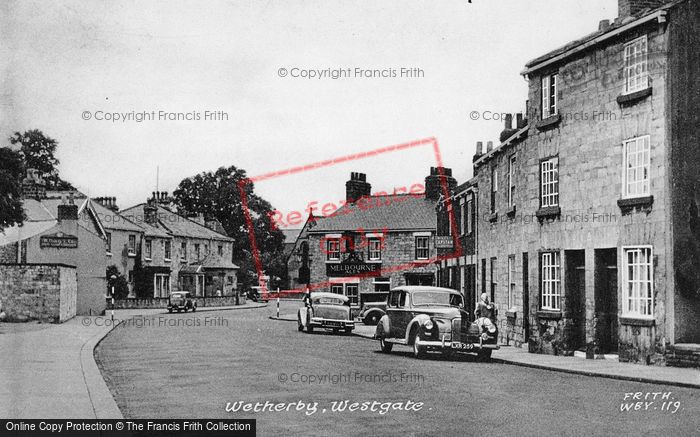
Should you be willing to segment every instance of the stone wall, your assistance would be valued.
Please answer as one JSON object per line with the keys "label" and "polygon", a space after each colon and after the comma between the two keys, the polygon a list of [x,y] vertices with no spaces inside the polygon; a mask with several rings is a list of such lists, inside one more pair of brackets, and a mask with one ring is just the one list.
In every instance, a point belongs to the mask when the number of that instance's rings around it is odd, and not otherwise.
{"label": "stone wall", "polygon": [[76,267],[57,264],[0,264],[0,300],[6,321],[20,322],[34,320],[53,323],[66,321],[76,315],[77,299],[77,278]]}
{"label": "stone wall", "polygon": [[[167,308],[168,298],[153,298],[149,299],[131,299],[115,300],[114,307],[116,309],[150,309]],[[236,305],[236,296],[225,296],[223,297],[199,297],[195,298],[198,308],[213,307],[232,306]],[[243,304],[246,302],[245,297],[239,297],[239,304]]]}

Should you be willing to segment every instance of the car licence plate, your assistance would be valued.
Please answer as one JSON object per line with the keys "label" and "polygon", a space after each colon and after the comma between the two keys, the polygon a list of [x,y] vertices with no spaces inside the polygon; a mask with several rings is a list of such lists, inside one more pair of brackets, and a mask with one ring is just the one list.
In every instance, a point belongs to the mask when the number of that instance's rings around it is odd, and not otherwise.
{"label": "car licence plate", "polygon": [[454,342],[453,341],[451,345],[452,349],[469,350],[473,349],[473,344],[469,343]]}
{"label": "car licence plate", "polygon": [[329,322],[331,321],[327,322],[326,323],[327,326],[336,327],[341,327],[342,325],[342,323],[338,322]]}

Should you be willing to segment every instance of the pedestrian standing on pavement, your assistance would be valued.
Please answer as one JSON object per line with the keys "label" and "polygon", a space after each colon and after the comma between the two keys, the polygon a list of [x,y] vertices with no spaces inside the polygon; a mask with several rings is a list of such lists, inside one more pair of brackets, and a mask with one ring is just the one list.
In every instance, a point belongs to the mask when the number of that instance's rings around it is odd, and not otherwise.
{"label": "pedestrian standing on pavement", "polygon": [[490,304],[488,296],[486,293],[482,293],[479,301],[476,306],[475,313],[477,318],[485,317],[495,321],[495,311],[494,306],[491,302]]}

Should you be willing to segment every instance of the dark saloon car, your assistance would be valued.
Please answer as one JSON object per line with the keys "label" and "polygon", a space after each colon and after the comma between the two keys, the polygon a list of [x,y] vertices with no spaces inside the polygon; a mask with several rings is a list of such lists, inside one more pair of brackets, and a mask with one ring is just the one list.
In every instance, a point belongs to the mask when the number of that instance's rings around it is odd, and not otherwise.
{"label": "dark saloon car", "polygon": [[323,292],[312,292],[309,297],[304,299],[305,306],[298,310],[298,330],[301,331],[305,330],[310,333],[316,328],[331,329],[335,332],[343,331],[349,334],[354,328],[354,322],[351,317],[349,300],[346,296],[333,293]]}
{"label": "dark saloon car", "polygon": [[197,304],[195,300],[191,296],[190,292],[182,291],[177,291],[170,294],[168,303],[167,308],[169,312],[177,311],[178,312],[191,310],[194,312],[197,308]]}
{"label": "dark saloon car", "polygon": [[380,320],[377,326],[375,336],[380,342],[381,350],[386,353],[390,353],[394,344],[412,346],[414,356],[418,358],[423,357],[429,351],[438,351],[448,354],[455,352],[466,352],[475,353],[482,359],[490,358],[492,351],[499,348],[497,343],[498,333],[496,325],[489,318],[479,318],[474,322],[470,322],[460,293],[452,289],[422,286],[402,286],[390,291],[386,314]]}

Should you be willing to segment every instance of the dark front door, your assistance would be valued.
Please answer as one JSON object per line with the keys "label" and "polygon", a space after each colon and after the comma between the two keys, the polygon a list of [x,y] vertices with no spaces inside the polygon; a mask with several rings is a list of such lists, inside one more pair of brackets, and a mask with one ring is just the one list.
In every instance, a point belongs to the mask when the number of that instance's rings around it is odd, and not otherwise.
{"label": "dark front door", "polygon": [[524,340],[526,343],[529,342],[529,315],[530,311],[529,302],[529,262],[528,253],[524,252],[522,255],[522,285],[523,313],[522,317],[523,317]]}
{"label": "dark front door", "polygon": [[573,325],[568,341],[571,349],[578,350],[585,350],[586,340],[585,274],[585,252],[582,250],[565,250],[566,264],[566,309],[572,319]]}
{"label": "dark front door", "polygon": [[601,249],[595,251],[596,273],[595,292],[596,338],[596,353],[613,353],[618,351],[618,295],[617,272],[617,260],[616,249]]}

